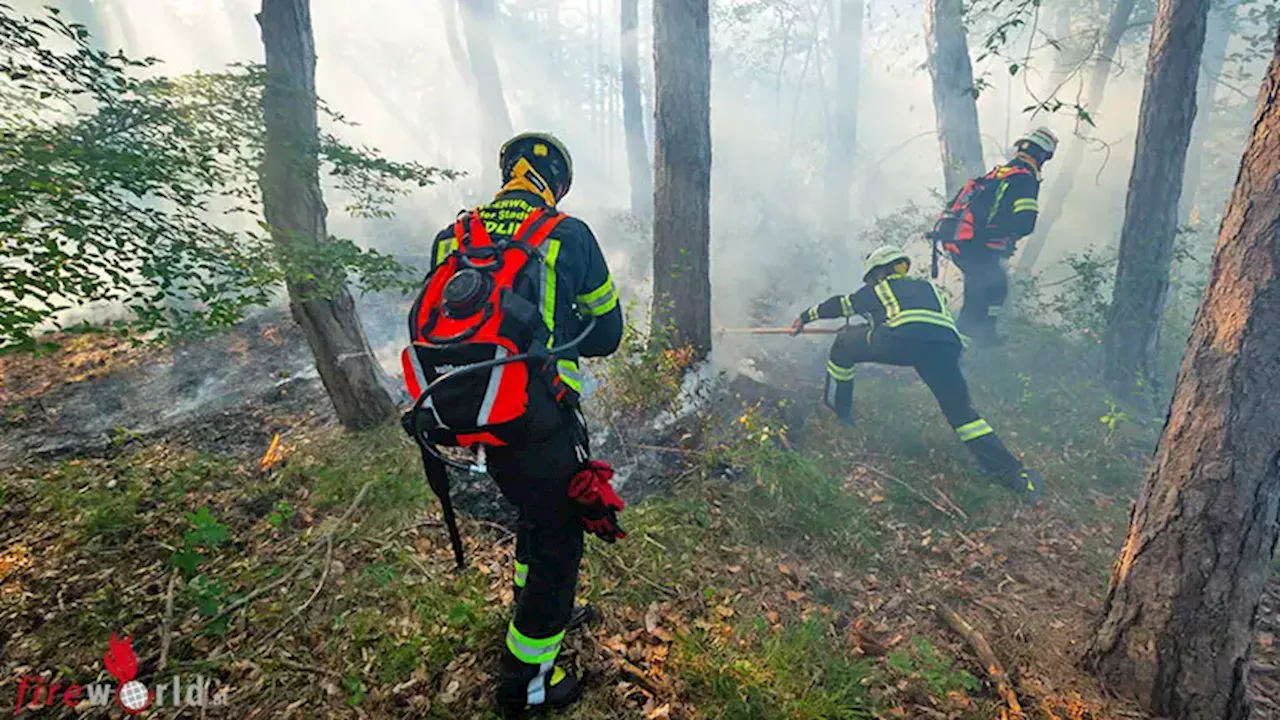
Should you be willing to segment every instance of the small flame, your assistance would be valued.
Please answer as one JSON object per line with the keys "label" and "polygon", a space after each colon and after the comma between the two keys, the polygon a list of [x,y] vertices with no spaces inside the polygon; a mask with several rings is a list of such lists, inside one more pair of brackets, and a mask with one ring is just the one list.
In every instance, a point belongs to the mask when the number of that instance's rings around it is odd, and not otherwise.
{"label": "small flame", "polygon": [[123,684],[134,679],[137,673],[137,658],[131,646],[131,636],[119,641],[113,631],[109,640],[109,649],[104,656],[104,666],[108,672]]}
{"label": "small flame", "polygon": [[282,461],[285,457],[285,453],[280,443],[280,434],[276,432],[268,449],[260,461],[260,468],[264,471],[276,464]]}

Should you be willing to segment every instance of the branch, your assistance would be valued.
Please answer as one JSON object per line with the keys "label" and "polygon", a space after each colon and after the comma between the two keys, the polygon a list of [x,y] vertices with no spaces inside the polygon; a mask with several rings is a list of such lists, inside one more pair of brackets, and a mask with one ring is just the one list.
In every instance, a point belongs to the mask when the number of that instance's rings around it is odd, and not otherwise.
{"label": "branch", "polygon": [[1025,716],[1015,693],[1011,687],[1004,669],[987,640],[965,620],[942,602],[935,607],[935,612],[941,621],[967,643],[984,667],[988,675],[995,684],[998,693],[1008,708],[1013,719],[1022,720]]}

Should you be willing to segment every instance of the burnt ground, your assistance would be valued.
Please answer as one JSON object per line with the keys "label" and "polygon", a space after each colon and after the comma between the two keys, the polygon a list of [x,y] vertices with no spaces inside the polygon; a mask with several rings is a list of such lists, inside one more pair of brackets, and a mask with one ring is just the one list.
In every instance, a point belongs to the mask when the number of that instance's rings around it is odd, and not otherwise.
{"label": "burnt ground", "polygon": [[[923,461],[910,477],[867,444],[830,442],[837,429],[814,404],[813,363],[761,353],[755,367],[778,382],[765,384],[738,376],[712,398],[708,414],[720,424],[757,404],[780,407],[789,445],[804,453],[809,446],[835,456],[848,473],[844,489],[860,497],[877,540],[860,558],[783,555],[758,578],[765,589],[749,600],[763,608],[809,603],[795,597],[837,595],[850,601],[838,623],[856,653],[878,659],[913,637],[928,637],[956,656],[970,657],[970,649],[937,621],[933,607],[945,601],[981,631],[1008,668],[1029,716],[1048,718],[1143,718],[1129,705],[1104,696],[1076,664],[1105,596],[1108,567],[1123,535],[1125,495],[1096,491],[1079,498],[1052,497],[1036,508],[1014,506],[978,517],[961,497],[966,479],[931,473]],[[275,316],[247,323],[234,333],[167,351],[147,350],[95,336],[73,339],[58,351],[38,358],[0,357],[0,410],[0,466],[111,456],[151,445],[172,445],[247,462],[260,456],[276,432],[295,439],[333,431],[334,419],[317,380],[308,376],[305,341],[287,317]],[[629,502],[664,492],[698,470],[705,426],[689,417],[657,429],[640,425],[597,424],[598,451],[627,472],[623,492]],[[1255,719],[1280,718],[1280,664],[1274,644],[1280,628],[1280,577],[1272,577],[1260,609],[1252,675]],[[509,524],[510,511],[487,479],[459,476],[454,488],[457,505],[474,517]],[[4,558],[17,546],[38,546],[42,538],[23,536],[26,518],[14,493],[7,502]],[[903,699],[901,717],[962,717]],[[665,686],[648,693],[647,709],[659,708]],[[682,608],[664,606],[671,625],[680,626]],[[588,649],[581,649],[586,670],[600,670]],[[265,511],[247,511],[246,521],[261,524]],[[733,476],[742,470],[726,466],[712,470]],[[904,476],[916,490],[904,497]],[[647,614],[631,619],[649,626]],[[667,704],[679,708],[678,693]]]}

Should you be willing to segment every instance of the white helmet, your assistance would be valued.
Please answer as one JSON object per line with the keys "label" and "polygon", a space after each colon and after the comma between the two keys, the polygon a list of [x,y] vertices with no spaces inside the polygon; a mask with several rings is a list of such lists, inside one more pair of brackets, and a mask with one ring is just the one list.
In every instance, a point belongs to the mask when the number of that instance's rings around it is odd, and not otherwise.
{"label": "white helmet", "polygon": [[864,281],[875,269],[905,261],[909,264],[911,259],[900,247],[890,245],[886,245],[875,249],[866,258],[864,264],[865,270]]}
{"label": "white helmet", "polygon": [[1028,133],[1019,139],[1018,144],[1029,143],[1036,146],[1044,152],[1048,158],[1053,156],[1056,151],[1058,143],[1058,138],[1052,131],[1045,127],[1040,127]]}

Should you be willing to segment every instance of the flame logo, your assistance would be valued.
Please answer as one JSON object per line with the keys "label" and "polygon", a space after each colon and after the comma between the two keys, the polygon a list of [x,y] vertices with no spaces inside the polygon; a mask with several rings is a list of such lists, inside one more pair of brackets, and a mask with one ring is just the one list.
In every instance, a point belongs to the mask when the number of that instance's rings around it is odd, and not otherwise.
{"label": "flame logo", "polygon": [[109,640],[109,648],[104,657],[104,665],[107,671],[121,683],[129,682],[136,677],[138,665],[137,658],[131,646],[131,637],[127,637],[123,640],[119,640],[113,631]]}

